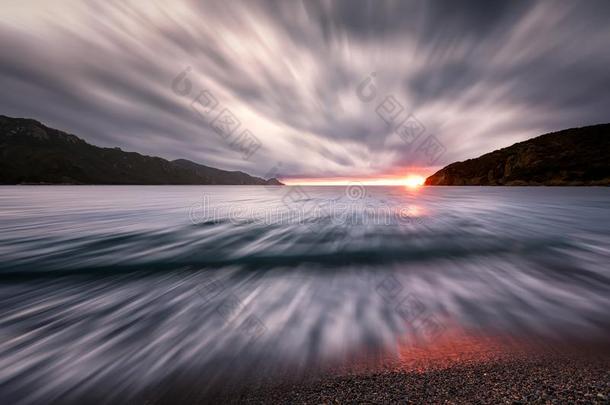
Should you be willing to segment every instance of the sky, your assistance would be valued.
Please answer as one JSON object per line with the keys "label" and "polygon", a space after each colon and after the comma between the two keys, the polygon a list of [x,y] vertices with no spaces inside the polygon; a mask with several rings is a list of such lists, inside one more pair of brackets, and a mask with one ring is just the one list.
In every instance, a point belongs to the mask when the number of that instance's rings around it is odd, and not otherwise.
{"label": "sky", "polygon": [[77,135],[96,146],[115,147],[170,159],[186,158],[209,166],[296,181],[300,179],[384,178],[413,173],[427,175],[452,162],[468,159],[537,135],[561,129],[610,122],[610,1],[357,1],[141,1],[3,0],[0,5],[0,114],[37,119],[47,125]]}

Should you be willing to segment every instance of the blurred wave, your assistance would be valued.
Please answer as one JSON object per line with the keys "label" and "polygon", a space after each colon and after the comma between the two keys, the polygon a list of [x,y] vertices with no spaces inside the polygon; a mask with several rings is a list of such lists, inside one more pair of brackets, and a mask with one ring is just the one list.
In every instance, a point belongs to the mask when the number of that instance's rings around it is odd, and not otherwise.
{"label": "blurred wave", "polygon": [[[554,340],[603,340],[609,337],[610,275],[610,190],[598,188],[475,188],[445,187],[415,189],[370,187],[355,201],[340,187],[311,187],[298,190],[304,198],[288,198],[292,187],[19,187],[3,187],[0,196],[0,307],[0,394],[11,403],[71,401],[99,392],[107,402],[126,401],[166,380],[192,374],[203,380],[203,390],[232,381],[278,373],[294,375],[367,352],[397,353],[399,346],[425,344],[454,329],[487,334],[539,336]],[[283,220],[303,202],[324,208],[342,202],[351,208],[349,217],[323,210],[300,210],[300,221]],[[373,207],[406,210],[410,215],[373,220]],[[204,199],[216,216],[193,221],[192,211]],[[262,212],[272,216],[263,222],[256,216]],[[240,216],[230,214],[239,206]]]}

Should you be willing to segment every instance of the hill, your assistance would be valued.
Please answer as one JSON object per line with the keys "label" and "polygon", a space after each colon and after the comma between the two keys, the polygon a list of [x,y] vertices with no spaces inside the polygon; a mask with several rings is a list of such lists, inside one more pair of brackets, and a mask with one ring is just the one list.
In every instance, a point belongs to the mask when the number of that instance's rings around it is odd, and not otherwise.
{"label": "hill", "polygon": [[227,171],[201,165],[184,159],[169,161],[159,157],[148,156],[133,152],[126,152],[118,148],[104,148],[95,146],[74,135],[50,128],[32,119],[13,118],[0,115],[0,184],[22,184],[26,183],[61,184],[117,184],[168,185],[172,184],[191,185],[283,185],[276,179],[267,180],[237,171]]}
{"label": "hill", "polygon": [[481,156],[477,158],[450,164],[426,179],[425,185],[487,185],[520,186],[575,186],[610,185],[610,123],[564,130],[539,136]]}

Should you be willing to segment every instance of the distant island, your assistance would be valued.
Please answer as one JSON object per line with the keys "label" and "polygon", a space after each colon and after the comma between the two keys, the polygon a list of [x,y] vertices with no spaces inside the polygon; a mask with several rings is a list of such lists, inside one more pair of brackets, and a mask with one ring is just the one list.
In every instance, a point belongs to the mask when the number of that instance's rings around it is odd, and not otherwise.
{"label": "distant island", "polygon": [[125,152],[118,148],[103,148],[89,144],[79,137],[48,127],[33,119],[13,118],[0,115],[0,184],[67,184],[162,185],[284,185],[275,178],[267,179],[252,176],[240,171],[227,171],[206,166],[184,159],[169,161],[163,158],[143,155],[133,152]]}
{"label": "distant island", "polygon": [[461,186],[465,185],[482,186],[610,186],[610,123],[591,126],[564,130],[539,136],[481,156],[477,158],[450,164],[426,179],[425,185],[448,185]]}

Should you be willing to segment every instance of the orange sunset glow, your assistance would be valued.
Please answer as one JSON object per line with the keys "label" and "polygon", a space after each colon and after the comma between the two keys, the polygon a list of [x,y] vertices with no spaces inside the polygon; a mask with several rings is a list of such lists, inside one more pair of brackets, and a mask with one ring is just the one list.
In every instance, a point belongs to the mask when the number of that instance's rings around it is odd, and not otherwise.
{"label": "orange sunset glow", "polygon": [[418,174],[409,174],[401,176],[389,176],[373,178],[344,178],[340,177],[328,178],[298,178],[282,179],[282,182],[289,186],[294,186],[298,185],[305,186],[345,186],[356,183],[366,186],[405,186],[411,188],[416,188],[424,185],[425,177]]}

